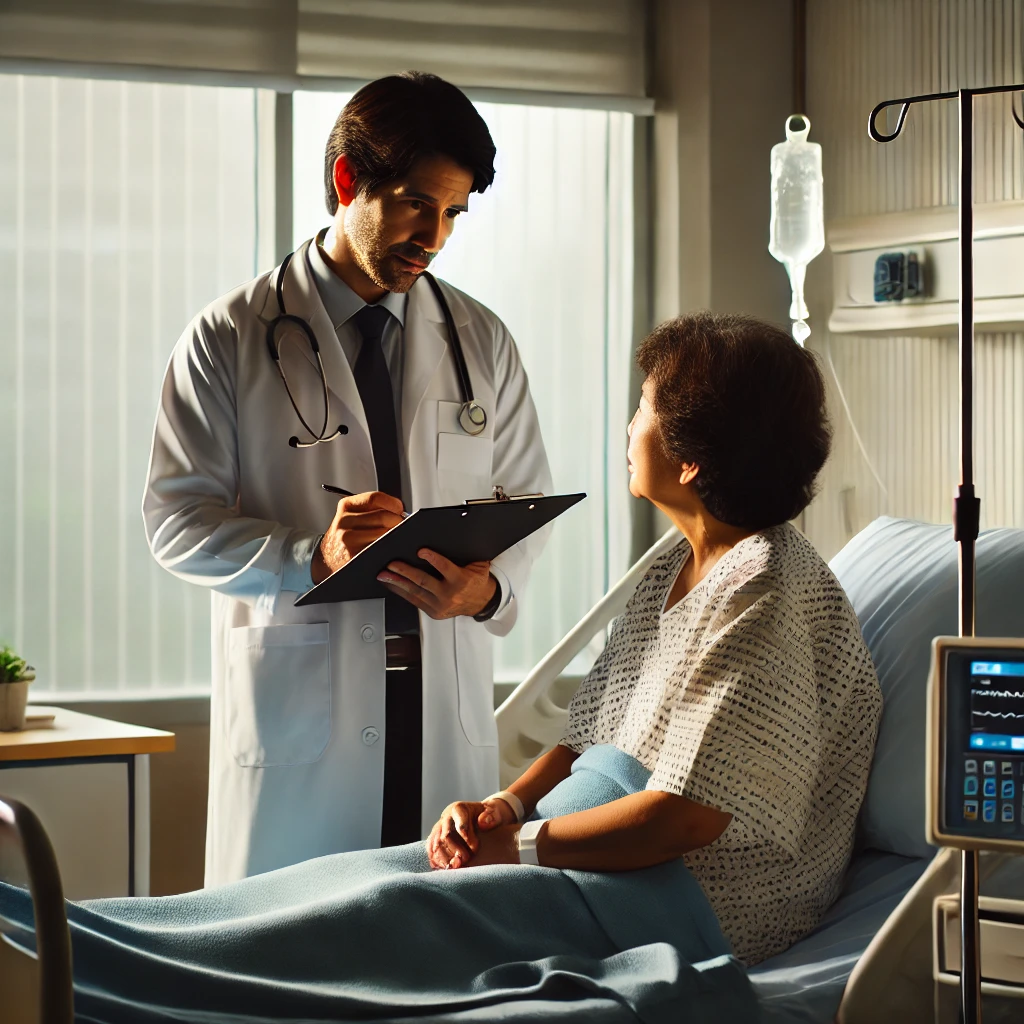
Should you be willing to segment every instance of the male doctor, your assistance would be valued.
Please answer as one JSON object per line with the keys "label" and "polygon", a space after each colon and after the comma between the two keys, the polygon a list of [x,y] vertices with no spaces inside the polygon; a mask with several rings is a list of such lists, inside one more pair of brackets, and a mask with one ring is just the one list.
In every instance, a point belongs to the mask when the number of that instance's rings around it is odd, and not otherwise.
{"label": "male doctor", "polygon": [[[369,83],[344,107],[327,142],[324,185],[331,224],[283,265],[208,305],[176,343],[162,390],[143,511],[151,551],[160,564],[184,580],[211,588],[213,681],[206,884],[212,886],[329,853],[419,840],[453,799],[481,798],[497,788],[497,738],[493,714],[491,637],[511,630],[528,573],[544,539],[536,535],[493,560],[460,568],[433,552],[421,552],[441,578],[395,562],[381,572],[392,598],[296,608],[295,600],[420,506],[459,503],[502,486],[507,493],[551,491],[550,473],[526,376],[511,335],[488,309],[447,283],[440,286],[461,341],[473,398],[485,412],[486,426],[465,420],[466,399],[442,305],[422,275],[468,207],[469,193],[484,191],[493,181],[494,146],[485,124],[463,93],[435,76],[411,72]],[[353,493],[338,501],[320,487],[325,482]]]}

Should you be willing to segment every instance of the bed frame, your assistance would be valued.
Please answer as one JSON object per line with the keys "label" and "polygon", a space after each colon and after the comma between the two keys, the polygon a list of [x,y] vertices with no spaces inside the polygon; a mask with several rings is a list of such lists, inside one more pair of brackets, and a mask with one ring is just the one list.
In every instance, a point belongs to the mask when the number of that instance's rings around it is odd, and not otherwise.
{"label": "bed frame", "polygon": [[0,848],[17,850],[26,869],[35,917],[36,955],[27,953],[9,941],[0,926],[0,990],[5,1024],[73,1024],[73,1004],[71,942],[65,911],[63,891],[55,855],[47,834],[35,813],[18,801],[0,796]]}

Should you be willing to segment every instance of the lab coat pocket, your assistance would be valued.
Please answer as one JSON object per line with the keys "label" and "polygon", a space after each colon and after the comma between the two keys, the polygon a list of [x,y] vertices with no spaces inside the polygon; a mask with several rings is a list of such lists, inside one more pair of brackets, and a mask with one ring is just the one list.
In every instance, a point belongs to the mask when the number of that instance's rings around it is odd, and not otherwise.
{"label": "lab coat pocket", "polygon": [[467,616],[455,618],[456,665],[458,684],[458,701],[460,722],[466,739],[474,746],[497,746],[497,732],[494,714],[492,642],[482,625]]}
{"label": "lab coat pocket", "polygon": [[490,479],[493,444],[491,438],[471,436],[465,433],[442,433],[438,433],[437,465],[438,484],[445,500],[456,504],[468,498],[491,497]]}
{"label": "lab coat pocket", "polygon": [[234,628],[230,631],[226,710],[229,749],[241,767],[266,767],[305,764],[319,760],[331,736],[331,688],[328,626],[327,622]]}

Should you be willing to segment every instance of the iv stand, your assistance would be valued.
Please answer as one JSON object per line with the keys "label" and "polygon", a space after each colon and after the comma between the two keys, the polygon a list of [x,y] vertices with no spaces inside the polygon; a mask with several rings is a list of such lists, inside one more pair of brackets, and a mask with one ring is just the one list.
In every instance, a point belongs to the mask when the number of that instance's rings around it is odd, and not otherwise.
{"label": "iv stand", "polygon": [[[959,545],[959,636],[972,637],[975,631],[975,543],[979,532],[980,500],[975,496],[973,473],[973,408],[974,316],[973,261],[973,100],[978,95],[1024,91],[1024,84],[959,90],[883,101],[872,110],[868,124],[868,135],[878,143],[888,143],[900,136],[911,104],[956,98],[959,110],[959,249],[960,283],[959,340],[960,395],[959,454],[960,465],[959,484],[953,506],[954,539]],[[978,904],[979,852],[964,850],[961,854],[961,1024],[981,1024],[981,993]],[[893,105],[901,106],[895,129],[890,135],[877,129],[876,120],[882,111]],[[1011,109],[1015,122],[1024,130],[1024,120],[1018,117],[1011,100]]]}

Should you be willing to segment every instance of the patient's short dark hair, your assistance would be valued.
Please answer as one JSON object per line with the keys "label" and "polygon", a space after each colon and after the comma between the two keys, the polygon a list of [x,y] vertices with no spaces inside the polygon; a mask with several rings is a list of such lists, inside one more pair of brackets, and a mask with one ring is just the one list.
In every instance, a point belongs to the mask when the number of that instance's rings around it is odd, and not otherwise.
{"label": "patient's short dark hair", "polygon": [[636,358],[647,378],[667,453],[674,462],[700,466],[693,485],[706,508],[717,520],[742,528],[760,530],[795,518],[813,499],[815,479],[829,455],[832,433],[827,413],[825,382],[814,355],[797,344],[784,330],[751,317],[701,312],[667,321],[656,328],[641,345]]}
{"label": "patient's short dark hair", "polygon": [[495,147],[486,124],[464,92],[437,76],[414,70],[372,81],[357,91],[340,113],[327,141],[324,170],[325,202],[332,217],[338,209],[338,198],[333,179],[333,168],[338,156],[345,154],[357,170],[356,186],[362,192],[368,192],[387,182],[404,177],[418,158],[443,154],[474,174],[472,192],[483,192],[494,180]]}

